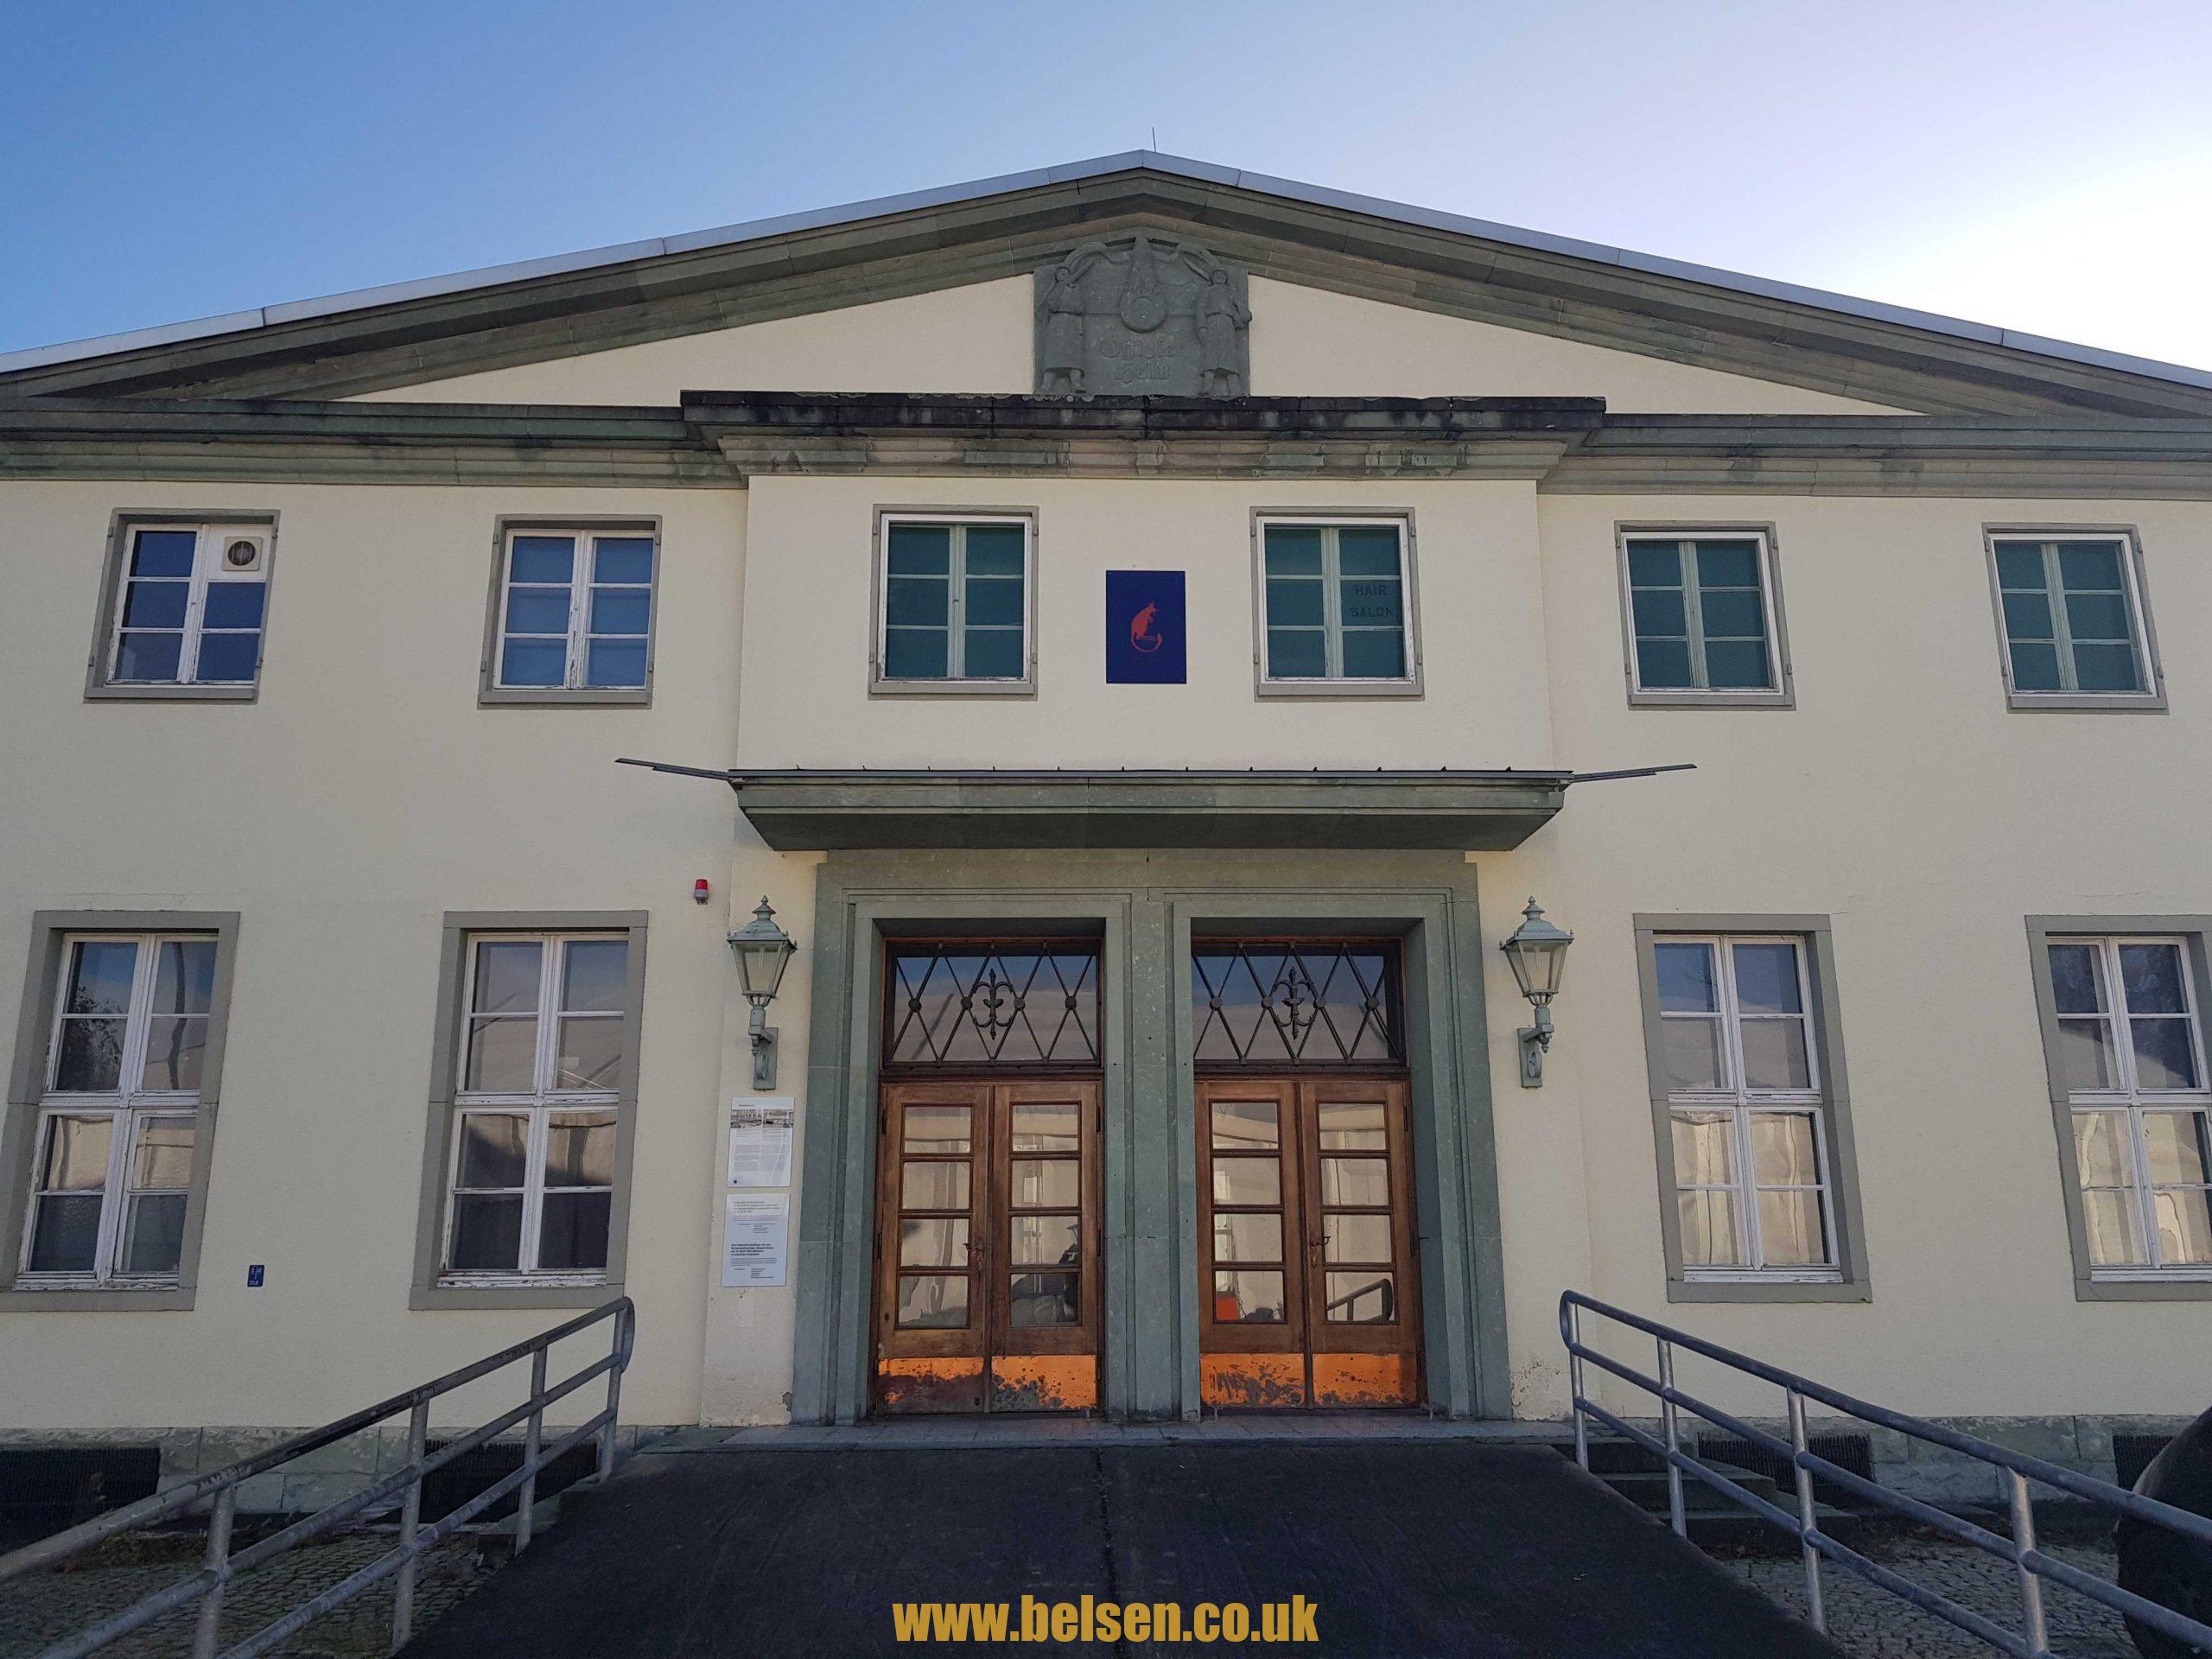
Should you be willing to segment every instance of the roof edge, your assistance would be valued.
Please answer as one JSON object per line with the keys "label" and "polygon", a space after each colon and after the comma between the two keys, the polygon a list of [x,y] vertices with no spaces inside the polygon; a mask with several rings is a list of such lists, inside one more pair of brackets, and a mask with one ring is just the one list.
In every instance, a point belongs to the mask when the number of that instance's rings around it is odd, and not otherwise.
{"label": "roof edge", "polygon": [[705,249],[722,247],[1132,171],[1217,185],[1643,272],[1865,320],[1904,327],[2074,364],[2212,391],[2211,371],[1611,246],[1140,149],[1068,163],[707,229],[367,288],[183,321],[0,353],[0,375],[157,346],[244,334],[289,323]]}

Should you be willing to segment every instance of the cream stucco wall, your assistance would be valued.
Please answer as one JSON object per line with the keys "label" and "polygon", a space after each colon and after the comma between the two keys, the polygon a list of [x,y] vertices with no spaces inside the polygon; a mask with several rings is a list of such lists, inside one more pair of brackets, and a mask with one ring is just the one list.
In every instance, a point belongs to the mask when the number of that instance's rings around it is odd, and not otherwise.
{"label": "cream stucco wall", "polygon": [[[366,393],[368,400],[673,405],[685,389],[1019,393],[1032,390],[1033,286],[1020,276]],[[1251,281],[1251,387],[1255,395],[1602,397],[1619,412],[1897,413],[1878,404],[1255,276]]]}
{"label": "cream stucco wall", "polygon": [[[0,615],[0,747],[15,784],[0,820],[0,1003],[12,1028],[35,909],[122,907],[242,912],[234,997],[196,1309],[188,1313],[0,1311],[0,1426],[302,1424],[326,1419],[555,1322],[557,1313],[409,1312],[442,915],[451,909],[642,909],[652,912],[630,1240],[642,1336],[626,1414],[649,1422],[695,1418],[728,977],[727,905],[694,906],[692,878],[726,879],[733,817],[727,792],[613,766],[618,753],[722,757],[734,741],[744,495],[737,493],[67,483],[0,489],[13,592]],[[665,552],[652,709],[477,708],[476,687],[495,514],[658,513]],[[280,513],[260,700],[250,704],[86,702],[84,671],[109,514],[118,506]],[[266,1264],[266,1288],[246,1287],[247,1265]]]}

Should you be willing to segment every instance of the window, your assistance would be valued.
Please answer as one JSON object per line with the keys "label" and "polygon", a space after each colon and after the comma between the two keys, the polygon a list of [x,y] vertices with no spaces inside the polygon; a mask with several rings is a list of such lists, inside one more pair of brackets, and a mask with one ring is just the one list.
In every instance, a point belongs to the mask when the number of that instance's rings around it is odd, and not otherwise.
{"label": "window", "polygon": [[486,700],[643,702],[650,682],[657,538],[649,524],[598,528],[514,525],[503,529]]}
{"label": "window", "polygon": [[1670,1300],[1864,1300],[1869,1294],[1860,1232],[1829,930],[1823,917],[1639,917],[1638,948]]}
{"label": "window", "polygon": [[1738,530],[1694,532],[1624,532],[1621,543],[1629,622],[1631,701],[1649,703],[1785,703],[1788,695],[1768,532]]}
{"label": "window", "polygon": [[2196,970],[2189,938],[2114,936],[2049,938],[2044,950],[2055,1033],[2054,1069],[2064,1096],[2088,1264],[2092,1278],[2212,1280],[2212,1089],[2208,1089]]}
{"label": "window", "polygon": [[175,1286],[183,1254],[218,971],[218,939],[211,934],[80,934],[64,936],[41,1094],[18,1284]]}
{"label": "window", "polygon": [[274,534],[272,522],[197,523],[162,518],[118,522],[91,688],[95,693],[251,696],[258,677]]}
{"label": "window", "polygon": [[1413,626],[1409,521],[1397,517],[1338,521],[1270,517],[1258,522],[1262,625],[1262,690],[1387,693],[1417,690],[1418,652]]}
{"label": "window", "polygon": [[2156,668],[2150,652],[2133,537],[2126,534],[2077,532],[2055,536],[1993,532],[1989,543],[2009,695],[2013,706],[2096,707],[2113,702],[2157,702]]}
{"label": "window", "polygon": [[1027,691],[1033,684],[1032,522],[1027,516],[993,518],[886,513],[878,523],[882,560],[874,680],[876,690]]}
{"label": "window", "polygon": [[620,934],[478,933],[467,938],[444,1263],[447,1278],[603,1275],[608,1265],[620,1115],[632,1033],[628,938]]}

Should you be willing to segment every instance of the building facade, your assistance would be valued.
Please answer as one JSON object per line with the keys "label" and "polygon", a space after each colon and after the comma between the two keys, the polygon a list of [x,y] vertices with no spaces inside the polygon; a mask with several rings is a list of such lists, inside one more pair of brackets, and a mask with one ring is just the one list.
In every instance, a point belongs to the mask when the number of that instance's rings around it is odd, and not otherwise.
{"label": "building facade", "polygon": [[[1149,155],[0,359],[0,507],[12,588],[0,619],[11,791],[0,852],[0,1005],[17,1008],[0,1178],[0,1428],[29,1440],[309,1425],[625,1293],[641,1319],[624,1415],[637,1425],[850,1421],[887,1412],[1420,1406],[1465,1417],[1558,1418],[1567,1403],[1555,1300],[1580,1287],[1916,1414],[1998,1421],[2033,1446],[2096,1468],[2116,1427],[2196,1414],[2212,1344],[2212,1091],[2202,1022],[2212,878],[2191,824],[2212,806],[2212,376]],[[1531,897],[1573,934],[1538,1087],[1522,1087],[1528,1006],[1500,949]],[[765,1082],[728,938],[765,899],[798,947],[772,1002],[773,1083]],[[791,1165],[731,1167],[733,1109],[791,1104]]]}

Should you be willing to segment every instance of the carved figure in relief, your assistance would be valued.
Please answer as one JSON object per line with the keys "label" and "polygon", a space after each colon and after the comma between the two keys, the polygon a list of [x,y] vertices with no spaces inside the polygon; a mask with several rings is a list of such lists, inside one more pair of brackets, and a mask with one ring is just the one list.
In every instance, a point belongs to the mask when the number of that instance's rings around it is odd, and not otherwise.
{"label": "carved figure in relief", "polygon": [[1250,312],[1237,298],[1230,287],[1227,272],[1217,265],[1208,272],[1206,284],[1198,291],[1194,302],[1199,356],[1201,397],[1235,397],[1243,394],[1239,369],[1238,335],[1250,321]]}
{"label": "carved figure in relief", "polygon": [[1072,258],[1058,266],[1039,306],[1044,324],[1041,359],[1039,365],[1040,392],[1084,393],[1084,345],[1085,302],[1077,265]]}

